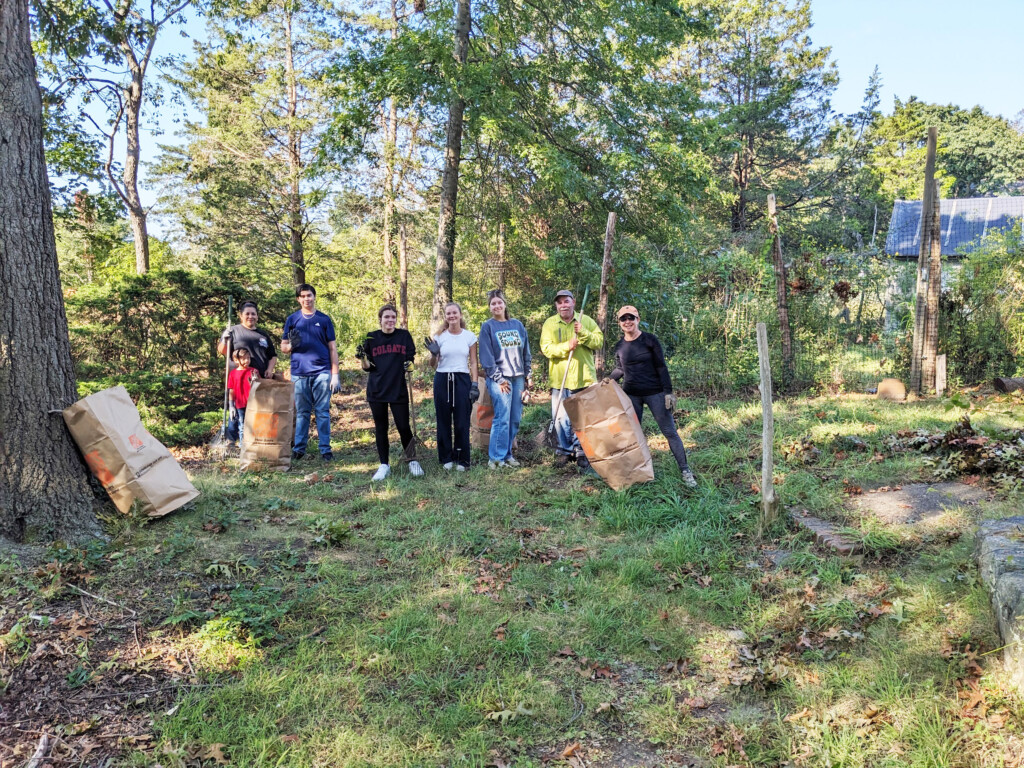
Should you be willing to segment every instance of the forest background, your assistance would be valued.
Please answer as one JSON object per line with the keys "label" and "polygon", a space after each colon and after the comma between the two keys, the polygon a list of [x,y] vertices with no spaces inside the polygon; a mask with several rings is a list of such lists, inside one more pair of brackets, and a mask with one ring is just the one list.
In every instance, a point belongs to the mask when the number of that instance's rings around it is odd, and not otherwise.
{"label": "forest background", "polygon": [[[33,5],[34,45],[44,92],[46,135],[62,279],[81,394],[124,383],[158,438],[177,444],[204,439],[217,423],[221,367],[214,344],[227,319],[228,298],[258,301],[262,325],[274,332],[294,308],[293,284],[307,280],[318,288],[318,306],[334,318],[343,358],[374,324],[379,304],[407,295],[408,325],[417,339],[430,330],[432,307],[446,293],[462,304],[474,329],[487,317],[484,292],[500,285],[535,340],[558,288],[598,289],[607,213],[617,213],[609,305],[634,304],[668,350],[677,387],[721,394],[755,384],[754,324],[766,320],[773,344],[780,344],[767,196],[775,194],[794,340],[794,369],[786,387],[853,391],[909,369],[914,259],[885,256],[883,244],[894,201],[922,196],[926,127],[939,126],[937,175],[943,197],[1017,194],[1024,179],[1023,124],[983,110],[897,97],[888,111],[881,108],[879,71],[866,82],[861,109],[840,115],[831,108],[840,77],[831,49],[813,42],[811,2],[796,0],[470,2],[171,1],[43,0]],[[992,235],[944,276],[940,341],[954,386],[1024,372],[1024,275],[1019,230]],[[189,54],[159,57],[157,42],[190,32],[198,40]],[[156,198],[144,204],[143,184]]]}

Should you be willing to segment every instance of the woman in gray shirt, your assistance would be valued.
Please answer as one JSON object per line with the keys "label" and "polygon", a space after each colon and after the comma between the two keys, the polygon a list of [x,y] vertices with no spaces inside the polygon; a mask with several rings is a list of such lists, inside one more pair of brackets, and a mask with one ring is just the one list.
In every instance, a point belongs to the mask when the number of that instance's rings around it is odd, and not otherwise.
{"label": "woman in gray shirt", "polygon": [[510,317],[502,291],[494,290],[488,293],[489,308],[493,316],[482,324],[479,337],[480,364],[484,368],[488,393],[492,401],[494,413],[490,434],[488,467],[492,469],[508,466],[519,467],[519,462],[512,456],[512,446],[519,429],[524,395],[532,384],[530,372],[531,356],[526,329],[521,322]]}

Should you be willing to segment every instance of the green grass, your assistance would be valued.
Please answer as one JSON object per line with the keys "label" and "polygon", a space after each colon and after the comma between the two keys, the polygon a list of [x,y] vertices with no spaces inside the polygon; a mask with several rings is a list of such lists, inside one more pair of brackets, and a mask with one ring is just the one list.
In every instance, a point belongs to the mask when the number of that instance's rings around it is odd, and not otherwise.
{"label": "green grass", "polygon": [[[887,453],[883,437],[902,428],[946,429],[960,414],[933,403],[891,404],[856,398],[787,400],[776,407],[777,446],[807,436],[822,452],[811,466],[776,461],[777,490],[785,505],[831,518],[862,540],[868,557],[854,564],[814,548],[807,537],[781,523],[757,540],[760,417],[757,403],[685,401],[684,439],[700,483],[694,492],[682,488],[663,437],[651,434],[658,480],[616,494],[594,480],[556,471],[542,453],[530,454],[520,471],[445,474],[429,459],[426,478],[412,480],[401,470],[378,488],[368,482],[375,460],[364,430],[342,431],[335,443],[336,464],[327,470],[311,461],[285,475],[244,475],[214,467],[195,478],[202,495],[193,509],[124,533],[116,546],[125,556],[108,563],[90,588],[147,595],[144,619],[175,648],[188,649],[205,687],[184,695],[175,709],[155,714],[156,751],[216,744],[239,766],[486,766],[500,761],[533,767],[578,740],[590,765],[670,764],[689,755],[706,765],[995,766],[1024,739],[1021,701],[1001,690],[997,654],[982,658],[982,685],[1005,716],[998,725],[962,714],[957,681],[965,675],[963,648],[996,647],[986,594],[975,576],[968,536],[928,542],[859,517],[843,489],[853,484],[868,488],[930,479],[921,455]],[[228,602],[210,603],[206,584],[238,581]],[[842,451],[835,436],[860,436],[869,451]],[[1016,512],[1020,497],[1004,497],[985,514]],[[544,422],[542,407],[528,409],[526,438]],[[791,551],[782,569],[770,567],[763,550]],[[1007,416],[1005,403],[991,420],[1022,426],[1021,409]],[[306,484],[303,475],[316,470],[331,481]],[[153,755],[138,751],[127,762],[150,765]]]}

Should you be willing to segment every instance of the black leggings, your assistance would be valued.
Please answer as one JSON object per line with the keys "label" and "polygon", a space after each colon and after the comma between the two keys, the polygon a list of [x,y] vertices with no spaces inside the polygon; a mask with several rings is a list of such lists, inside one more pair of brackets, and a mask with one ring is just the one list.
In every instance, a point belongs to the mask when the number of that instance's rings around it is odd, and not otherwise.
{"label": "black leggings", "polygon": [[369,405],[374,422],[375,440],[380,464],[390,464],[389,457],[390,448],[389,441],[388,407],[390,407],[394,422],[401,439],[403,450],[407,450],[413,438],[410,426],[410,410],[408,402],[374,402],[370,401]]}

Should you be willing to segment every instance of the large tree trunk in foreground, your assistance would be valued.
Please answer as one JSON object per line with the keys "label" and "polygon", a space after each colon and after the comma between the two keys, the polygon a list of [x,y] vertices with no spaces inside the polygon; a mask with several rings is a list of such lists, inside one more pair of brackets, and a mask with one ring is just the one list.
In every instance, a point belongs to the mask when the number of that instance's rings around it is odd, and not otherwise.
{"label": "large tree trunk in foreground", "polygon": [[[456,237],[456,215],[459,169],[463,131],[465,99],[457,90],[450,103],[440,201],[439,227],[437,245],[435,283],[432,317],[432,326],[439,326],[443,321],[444,306],[452,299],[454,252]],[[461,72],[467,59],[470,24],[470,0],[458,0],[458,6],[455,31],[455,57],[460,75],[456,88],[462,87]]]}
{"label": "large tree trunk in foreground", "polygon": [[60,411],[76,400],[76,388],[55,247],[50,195],[43,150],[41,102],[30,41],[27,0],[1,0],[0,5],[0,147],[0,295],[0,536],[18,541],[59,536],[76,537],[96,529],[87,470],[63,422]]}

